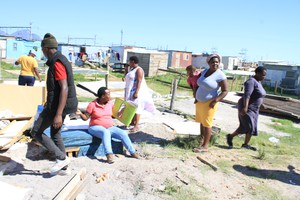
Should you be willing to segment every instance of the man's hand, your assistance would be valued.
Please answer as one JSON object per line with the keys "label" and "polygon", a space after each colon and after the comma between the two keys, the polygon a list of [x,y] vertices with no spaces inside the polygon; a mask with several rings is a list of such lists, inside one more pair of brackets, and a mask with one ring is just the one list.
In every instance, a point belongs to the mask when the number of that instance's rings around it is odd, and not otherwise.
{"label": "man's hand", "polygon": [[53,122],[53,126],[55,129],[59,129],[62,125],[62,115],[55,115]]}
{"label": "man's hand", "polygon": [[134,99],[138,98],[138,94],[135,92],[133,96]]}

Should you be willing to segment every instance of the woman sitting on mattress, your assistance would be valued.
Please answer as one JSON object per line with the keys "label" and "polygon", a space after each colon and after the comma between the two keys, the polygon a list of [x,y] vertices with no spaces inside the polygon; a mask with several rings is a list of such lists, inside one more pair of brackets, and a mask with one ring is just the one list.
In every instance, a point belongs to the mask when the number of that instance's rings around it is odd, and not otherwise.
{"label": "woman sitting on mattress", "polygon": [[112,149],[111,140],[112,137],[121,140],[123,144],[130,153],[133,158],[138,158],[138,154],[137,154],[127,133],[123,130],[113,125],[112,115],[113,103],[110,99],[110,91],[105,87],[101,87],[97,93],[98,98],[91,102],[89,104],[84,114],[78,109],[76,113],[84,120],[91,118],[89,125],[88,132],[94,136],[102,139],[107,160],[110,164],[114,162],[114,157]]}

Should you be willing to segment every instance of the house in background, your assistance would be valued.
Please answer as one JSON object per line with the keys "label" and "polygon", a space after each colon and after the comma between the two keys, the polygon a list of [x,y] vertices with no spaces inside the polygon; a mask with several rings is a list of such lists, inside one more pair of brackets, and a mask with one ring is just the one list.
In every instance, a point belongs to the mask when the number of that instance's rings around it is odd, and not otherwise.
{"label": "house in background", "polygon": [[166,52],[161,52],[154,50],[137,50],[133,51],[127,51],[127,62],[126,60],[127,64],[129,59],[131,56],[137,56],[139,60],[139,66],[141,66],[142,67],[144,71],[145,77],[150,77],[155,76],[160,74],[164,74],[165,72],[160,71],[157,69],[163,69],[167,70],[168,64],[168,53]]}
{"label": "house in background", "polygon": [[267,69],[267,73],[266,77],[264,81],[265,83],[268,82],[271,87],[275,87],[275,82],[277,82],[279,87],[284,88],[291,89],[295,89],[296,94],[300,92],[300,66],[298,65],[281,64],[264,62],[263,65],[259,62],[259,65],[261,65]]}
{"label": "house in background", "polygon": [[41,47],[41,38],[37,35],[33,33],[31,33],[28,29],[24,29],[24,30],[17,31],[11,34],[8,34],[3,31],[0,32],[0,42],[1,54],[1,58],[6,59],[16,60],[17,59],[21,56],[23,55],[27,55],[31,49],[35,49],[37,53],[36,57],[39,61],[40,60],[42,56]]}
{"label": "house in background", "polygon": [[128,52],[135,52],[146,51],[146,49],[145,47],[127,46],[112,46],[111,49],[110,62],[113,63],[127,63],[128,61]]}
{"label": "house in background", "polygon": [[168,59],[168,67],[179,68],[183,68],[187,67],[187,66],[192,64],[192,52],[185,51],[171,50],[164,50],[161,52],[167,52],[169,54]]}
{"label": "house in background", "polygon": [[237,70],[240,64],[240,61],[238,57],[230,56],[222,56],[222,62],[224,66],[223,67],[224,70]]}
{"label": "house in background", "polygon": [[192,65],[199,69],[201,69],[208,68],[209,66],[206,61],[207,58],[209,54],[205,53],[193,53],[192,56]]}
{"label": "house in background", "polygon": [[107,54],[109,47],[102,46],[86,45],[67,44],[63,43],[59,43],[58,46],[58,50],[61,51],[62,54],[67,57],[70,62],[75,63],[80,55],[80,53],[85,53],[83,54],[87,55],[87,59],[91,62],[104,63],[104,60]]}
{"label": "house in background", "polygon": [[1,37],[0,35],[0,40],[1,56],[3,59],[7,59],[16,60],[21,56],[23,55],[27,55],[31,49],[35,49],[37,53],[36,57],[39,61],[40,60],[42,56],[41,47],[41,41],[29,41],[18,38],[11,36]]}

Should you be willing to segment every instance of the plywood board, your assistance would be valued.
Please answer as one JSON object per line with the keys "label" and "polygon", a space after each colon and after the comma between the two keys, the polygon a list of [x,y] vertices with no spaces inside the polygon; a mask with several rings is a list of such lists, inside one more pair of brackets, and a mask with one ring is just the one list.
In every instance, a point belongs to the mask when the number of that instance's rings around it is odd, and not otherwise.
{"label": "plywood board", "polygon": [[44,87],[34,87],[24,86],[14,85],[0,84],[0,92],[1,96],[0,101],[0,110],[9,110],[15,114],[21,114],[25,116],[31,117],[35,115],[37,108],[37,106],[43,104],[45,101]]}

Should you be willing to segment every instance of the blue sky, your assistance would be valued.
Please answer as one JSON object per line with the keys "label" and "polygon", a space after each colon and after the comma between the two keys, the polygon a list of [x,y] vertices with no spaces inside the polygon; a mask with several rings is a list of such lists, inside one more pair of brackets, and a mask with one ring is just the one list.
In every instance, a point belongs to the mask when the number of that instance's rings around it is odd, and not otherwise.
{"label": "blue sky", "polygon": [[[217,0],[213,1],[193,0],[126,0],[105,1],[101,0],[77,1],[62,0],[42,1],[33,0],[29,1],[5,1],[1,3],[1,13],[0,26],[28,26],[32,22],[32,32],[38,34],[42,37],[47,31],[56,36],[59,42],[67,42],[68,36],[72,38],[92,38],[96,36],[97,45],[121,44],[121,30],[123,30],[123,38],[122,43],[126,45],[134,45],[142,47],[191,51],[197,53],[216,51],[223,56],[239,56],[242,49],[246,52],[246,61],[271,60],[285,60],[292,64],[300,64],[300,0]],[[15,29],[1,29],[12,34]],[[78,43],[91,42],[82,40],[72,40]]]}

